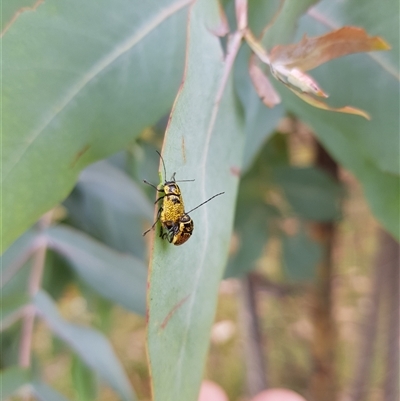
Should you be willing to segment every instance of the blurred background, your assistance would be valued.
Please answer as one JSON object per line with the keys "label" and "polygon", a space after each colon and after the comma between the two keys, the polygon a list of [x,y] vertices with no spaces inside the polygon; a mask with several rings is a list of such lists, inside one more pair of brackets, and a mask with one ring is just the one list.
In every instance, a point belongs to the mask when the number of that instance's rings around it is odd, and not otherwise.
{"label": "blurred background", "polygon": [[[262,148],[252,167],[243,179],[240,187],[234,233],[231,242],[230,259],[220,286],[218,307],[210,338],[210,348],[204,377],[221,385],[232,401],[243,401],[267,387],[282,387],[294,390],[306,397],[316,397],[322,391],[326,400],[355,400],[357,395],[368,401],[383,401],[388,369],[388,354],[397,347],[389,342],[391,321],[390,306],[390,282],[398,261],[398,245],[379,225],[371,214],[357,180],[346,170],[339,168],[316,141],[308,127],[293,117],[281,119],[277,130]],[[83,171],[75,188],[65,202],[51,211],[50,221],[45,216],[32,230],[44,230],[51,220],[55,225],[45,262],[43,288],[58,302],[60,314],[66,321],[92,327],[106,333],[140,400],[151,400],[150,381],[146,356],[145,286],[146,274],[139,274],[148,256],[151,235],[142,238],[142,233],[152,222],[155,191],[140,181],[144,178],[157,184],[159,160],[155,150],[160,148],[165,120],[145,131],[131,148],[93,165]],[[118,400],[111,388],[99,383],[98,375],[61,341],[54,336],[46,324],[39,321],[34,330],[32,348],[34,357],[33,362],[42,367],[43,380],[71,400]],[[2,334],[2,367],[18,358],[22,330],[20,320]],[[110,279],[98,260],[89,258],[97,256],[107,264],[109,274],[121,274],[120,251],[144,262],[135,266],[137,272],[120,278],[134,280],[133,286],[118,286],[118,278]],[[29,260],[4,287],[3,294],[23,292],[27,285],[33,261]],[[25,244],[20,238],[7,253],[22,255]],[[89,264],[100,266],[97,272],[87,272]],[[190,191],[190,183],[185,183],[185,191]]]}

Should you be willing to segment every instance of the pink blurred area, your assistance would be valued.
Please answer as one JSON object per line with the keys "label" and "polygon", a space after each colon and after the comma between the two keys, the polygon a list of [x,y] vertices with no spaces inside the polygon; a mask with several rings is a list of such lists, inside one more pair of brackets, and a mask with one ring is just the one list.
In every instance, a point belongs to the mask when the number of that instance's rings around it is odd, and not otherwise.
{"label": "pink blurred area", "polygon": [[200,392],[199,396],[198,401],[229,401],[227,396],[224,390],[217,384],[213,382],[209,381],[203,381]]}
{"label": "pink blurred area", "polygon": [[[249,401],[307,401],[306,399],[293,391],[286,389],[276,388],[274,389],[270,389],[263,391]],[[213,382],[209,381],[204,381],[202,384],[200,393],[198,401],[229,401],[227,396],[224,390],[217,384]]]}
{"label": "pink blurred area", "polygon": [[[306,399],[293,391],[287,389],[273,388],[275,389],[270,389],[263,391],[253,398],[251,401],[307,401]],[[212,399],[209,400],[212,401]]]}

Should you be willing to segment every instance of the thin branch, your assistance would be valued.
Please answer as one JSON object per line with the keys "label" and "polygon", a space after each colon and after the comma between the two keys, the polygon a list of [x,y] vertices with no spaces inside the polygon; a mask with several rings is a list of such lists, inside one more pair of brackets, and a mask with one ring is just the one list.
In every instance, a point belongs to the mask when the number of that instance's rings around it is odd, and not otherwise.
{"label": "thin branch", "polygon": [[388,261],[385,288],[382,295],[382,299],[385,304],[386,310],[386,314],[385,318],[387,327],[387,341],[386,364],[384,385],[383,388],[385,401],[399,401],[399,344],[400,332],[399,287],[400,275],[399,277],[400,248],[399,243],[387,233],[385,233],[387,240],[387,253]]}
{"label": "thin branch", "polygon": [[242,31],[243,30],[247,28],[248,22],[248,4],[247,0],[235,0],[235,7],[237,24],[238,30]]}
{"label": "thin branch", "polygon": [[231,71],[242,41],[245,32],[239,31],[235,31],[232,35],[228,44],[227,54],[225,60],[225,64],[218,92],[217,92],[215,100],[215,105],[219,106],[220,103]]}
{"label": "thin branch", "polygon": [[[35,316],[36,312],[35,307],[31,304],[25,308],[22,326],[22,330],[19,354],[19,365],[24,368],[28,368],[31,364],[31,350]],[[43,239],[40,245],[34,254],[32,264],[31,273],[28,285],[28,290],[32,300],[40,289],[41,282],[43,274],[45,262],[45,258],[47,249],[47,240]],[[42,230],[46,229],[51,224],[53,211],[50,211],[41,218],[38,224],[39,228]]]}
{"label": "thin branch", "polygon": [[256,294],[255,283],[250,274],[240,280],[240,318],[244,340],[243,343],[245,364],[246,366],[247,386],[248,396],[253,397],[267,387],[267,382],[265,360],[263,353],[262,339],[258,315],[257,313]]}
{"label": "thin branch", "polygon": [[23,368],[29,368],[31,361],[31,352],[33,329],[34,325],[35,313],[35,308],[33,305],[29,305],[24,309],[24,313],[22,326],[21,339],[19,351],[19,365]]}
{"label": "thin branch", "polygon": [[374,354],[374,348],[377,331],[379,309],[383,292],[385,273],[387,269],[387,240],[384,231],[381,229],[379,248],[375,258],[374,267],[374,275],[372,283],[372,289],[370,297],[369,307],[364,317],[364,321],[360,329],[360,339],[359,356],[356,362],[355,372],[355,376],[351,385],[349,400],[354,401],[363,401],[367,392],[371,371]]}
{"label": "thin branch", "polygon": [[[320,401],[331,401],[336,400],[337,388],[337,373],[335,367],[335,352],[337,344],[337,331],[335,321],[333,315],[333,298],[332,287],[334,272],[334,266],[332,256],[336,232],[336,227],[334,222],[325,222],[311,221],[309,225],[310,230],[315,241],[321,248],[323,255],[316,267],[316,272],[315,287],[313,293],[313,302],[311,316],[313,327],[313,341],[311,347],[313,369],[310,378],[309,390],[311,398]],[[317,144],[315,165],[327,172],[336,182],[338,178],[338,165],[322,146],[318,141]]]}
{"label": "thin branch", "polygon": [[29,247],[22,252],[18,257],[14,259],[10,265],[6,268],[2,275],[1,279],[0,288],[4,287],[6,284],[18,271],[31,257],[38,249],[40,249],[44,242],[44,238],[40,236],[34,240]]}

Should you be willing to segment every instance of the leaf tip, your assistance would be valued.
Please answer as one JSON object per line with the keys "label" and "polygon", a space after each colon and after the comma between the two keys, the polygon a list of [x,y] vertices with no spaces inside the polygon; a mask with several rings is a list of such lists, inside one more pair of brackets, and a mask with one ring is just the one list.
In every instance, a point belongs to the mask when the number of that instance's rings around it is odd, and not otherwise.
{"label": "leaf tip", "polygon": [[389,50],[392,48],[390,44],[380,37],[375,37],[374,40],[374,42],[371,47],[373,48],[371,50],[381,51],[384,50]]}
{"label": "leaf tip", "polygon": [[342,113],[357,115],[363,117],[368,120],[372,120],[369,114],[363,110],[354,107],[348,106],[337,108],[332,107],[321,101],[315,98],[309,94],[304,92],[299,92],[293,88],[287,86],[293,93],[299,97],[304,101],[314,107],[324,110]]}
{"label": "leaf tip", "polygon": [[223,8],[219,4],[219,19],[218,24],[214,27],[209,30],[215,35],[219,37],[223,37],[227,35],[229,32],[229,25],[228,20]]}

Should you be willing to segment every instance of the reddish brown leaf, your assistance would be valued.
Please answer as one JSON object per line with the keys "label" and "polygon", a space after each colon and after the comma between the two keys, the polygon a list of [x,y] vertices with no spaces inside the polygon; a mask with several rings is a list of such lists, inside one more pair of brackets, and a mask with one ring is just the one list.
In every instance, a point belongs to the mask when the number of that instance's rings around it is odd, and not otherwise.
{"label": "reddish brown leaf", "polygon": [[390,49],[390,47],[381,37],[370,37],[363,29],[355,27],[344,27],[342,28],[317,37],[310,37],[304,36],[300,42],[296,44],[276,46],[271,50],[270,57],[271,64],[276,64],[283,65],[288,69],[296,68],[302,71],[307,71],[313,69],[322,64],[333,59],[354,53],[384,50]]}
{"label": "reddish brown leaf", "polygon": [[[283,83],[298,96],[309,104],[322,109],[339,112],[359,115],[370,120],[370,116],[365,111],[348,106],[340,108],[333,108],[313,96],[328,97],[311,76],[307,75],[305,72],[335,58],[359,52],[365,52],[390,49],[389,45],[379,37],[370,37],[363,29],[354,27],[344,27],[321,36],[310,38],[306,36],[297,44],[275,46],[268,55],[262,46],[249,30],[245,34],[245,39],[255,54],[265,63],[270,66],[271,72],[275,78]],[[271,85],[260,69],[254,63],[250,65],[250,74],[257,92],[267,106],[272,108],[276,99],[271,98],[270,89]]]}
{"label": "reddish brown leaf", "polygon": [[320,109],[344,113],[358,115],[370,120],[370,115],[366,112],[360,109],[355,108],[350,106],[347,106],[339,108],[335,108],[331,107],[322,101],[318,99],[314,98],[314,97],[307,93],[302,93],[288,86],[289,89],[304,101],[313,106]]}
{"label": "reddish brown leaf", "polygon": [[271,108],[280,103],[281,101],[279,94],[275,90],[270,82],[268,78],[257,64],[255,57],[251,57],[249,65],[249,74],[255,89],[258,95],[266,106]]}

